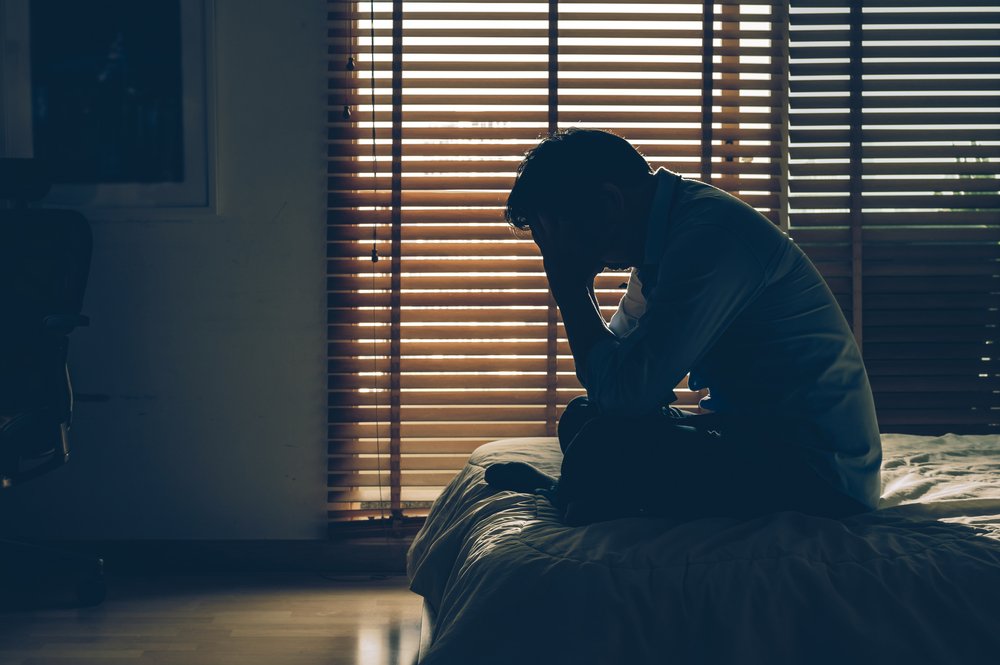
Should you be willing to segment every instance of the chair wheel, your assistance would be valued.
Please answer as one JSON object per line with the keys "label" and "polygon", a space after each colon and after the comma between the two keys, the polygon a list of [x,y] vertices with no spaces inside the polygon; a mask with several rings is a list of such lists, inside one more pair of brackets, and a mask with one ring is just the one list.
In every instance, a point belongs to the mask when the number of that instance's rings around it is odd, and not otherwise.
{"label": "chair wheel", "polygon": [[103,576],[95,576],[83,579],[78,582],[76,588],[76,595],[80,604],[85,607],[91,607],[99,605],[106,599],[106,585]]}

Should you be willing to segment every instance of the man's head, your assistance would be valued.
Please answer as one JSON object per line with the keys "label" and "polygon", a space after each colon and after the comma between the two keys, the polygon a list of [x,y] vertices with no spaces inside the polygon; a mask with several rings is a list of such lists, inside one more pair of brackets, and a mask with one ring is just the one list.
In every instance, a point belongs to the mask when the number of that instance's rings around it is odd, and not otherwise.
{"label": "man's head", "polygon": [[549,136],[527,153],[518,168],[515,183],[508,197],[505,218],[514,228],[533,231],[537,241],[540,226],[558,225],[560,235],[572,235],[580,246],[592,249],[596,258],[613,267],[635,265],[636,255],[641,253],[651,180],[649,163],[629,142],[613,133],[597,130],[572,128]]}

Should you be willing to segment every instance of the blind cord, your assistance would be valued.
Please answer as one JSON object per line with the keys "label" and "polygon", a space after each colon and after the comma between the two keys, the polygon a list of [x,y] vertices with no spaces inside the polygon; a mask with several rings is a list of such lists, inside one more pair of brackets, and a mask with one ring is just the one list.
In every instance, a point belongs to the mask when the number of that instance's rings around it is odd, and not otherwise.
{"label": "blind cord", "polygon": [[[379,508],[386,544],[390,542],[388,522],[386,518],[382,479],[383,472],[381,451],[378,359],[377,336],[374,334],[378,327],[377,314],[377,281],[375,267],[379,260],[377,245],[377,223],[372,224],[372,247],[371,251],[372,273],[373,367],[375,432],[376,444],[376,470],[379,493]],[[377,149],[376,144],[377,132],[376,128],[375,23],[375,1],[370,0],[369,6],[370,68],[371,135],[372,171],[372,188],[377,210],[378,182]]]}
{"label": "blind cord", "polygon": [[[377,478],[378,486],[378,503],[386,541],[389,542],[389,527],[386,519],[384,495],[382,480],[382,457],[381,453],[379,389],[378,342],[376,331],[378,327],[377,308],[377,280],[375,266],[380,259],[377,248],[377,223],[372,223],[372,246],[370,255],[372,264],[372,318],[373,398],[375,429]],[[375,113],[376,94],[375,57],[375,0],[370,0],[369,7],[370,66],[371,130],[372,182],[373,207],[377,212],[378,181],[377,150],[376,143],[377,135]],[[347,24],[348,46],[348,55],[345,69],[350,73],[357,70],[357,61],[354,55],[354,0],[348,0]],[[349,100],[345,99],[342,114],[343,121],[351,121],[352,115]]]}

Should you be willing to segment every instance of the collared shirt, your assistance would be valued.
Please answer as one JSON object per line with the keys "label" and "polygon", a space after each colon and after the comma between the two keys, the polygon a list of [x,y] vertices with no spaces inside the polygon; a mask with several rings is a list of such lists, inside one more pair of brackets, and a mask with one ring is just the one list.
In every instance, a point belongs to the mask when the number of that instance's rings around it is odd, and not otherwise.
{"label": "collared shirt", "polygon": [[787,235],[749,205],[712,186],[660,169],[648,224],[644,264],[633,269],[625,295],[609,326],[617,337],[597,344],[586,358],[583,378],[589,396],[603,411],[627,416],[648,413],[677,400],[672,390],[688,372],[691,389],[707,388],[710,394],[700,404],[707,409],[774,426],[775,435],[788,442],[827,482],[871,508],[876,506],[879,494],[880,439],[869,381],[853,335],[834,296],[809,259]]}

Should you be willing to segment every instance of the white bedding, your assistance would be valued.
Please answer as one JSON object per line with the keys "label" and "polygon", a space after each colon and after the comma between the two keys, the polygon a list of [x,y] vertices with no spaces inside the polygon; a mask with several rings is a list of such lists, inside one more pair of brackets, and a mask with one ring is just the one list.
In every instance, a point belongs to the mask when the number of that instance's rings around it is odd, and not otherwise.
{"label": "white bedding", "polygon": [[542,497],[492,489],[483,480],[483,468],[499,461],[525,460],[556,476],[562,457],[555,438],[506,439],[480,447],[438,500],[407,555],[411,587],[435,614],[433,640],[420,665],[492,664],[801,663],[833,662],[928,663],[1000,662],[1000,436],[917,436],[884,434],[883,493],[879,511],[841,521],[785,512],[750,520],[706,519],[676,525],[663,519],[622,519],[574,528],[559,523],[555,509]]}

